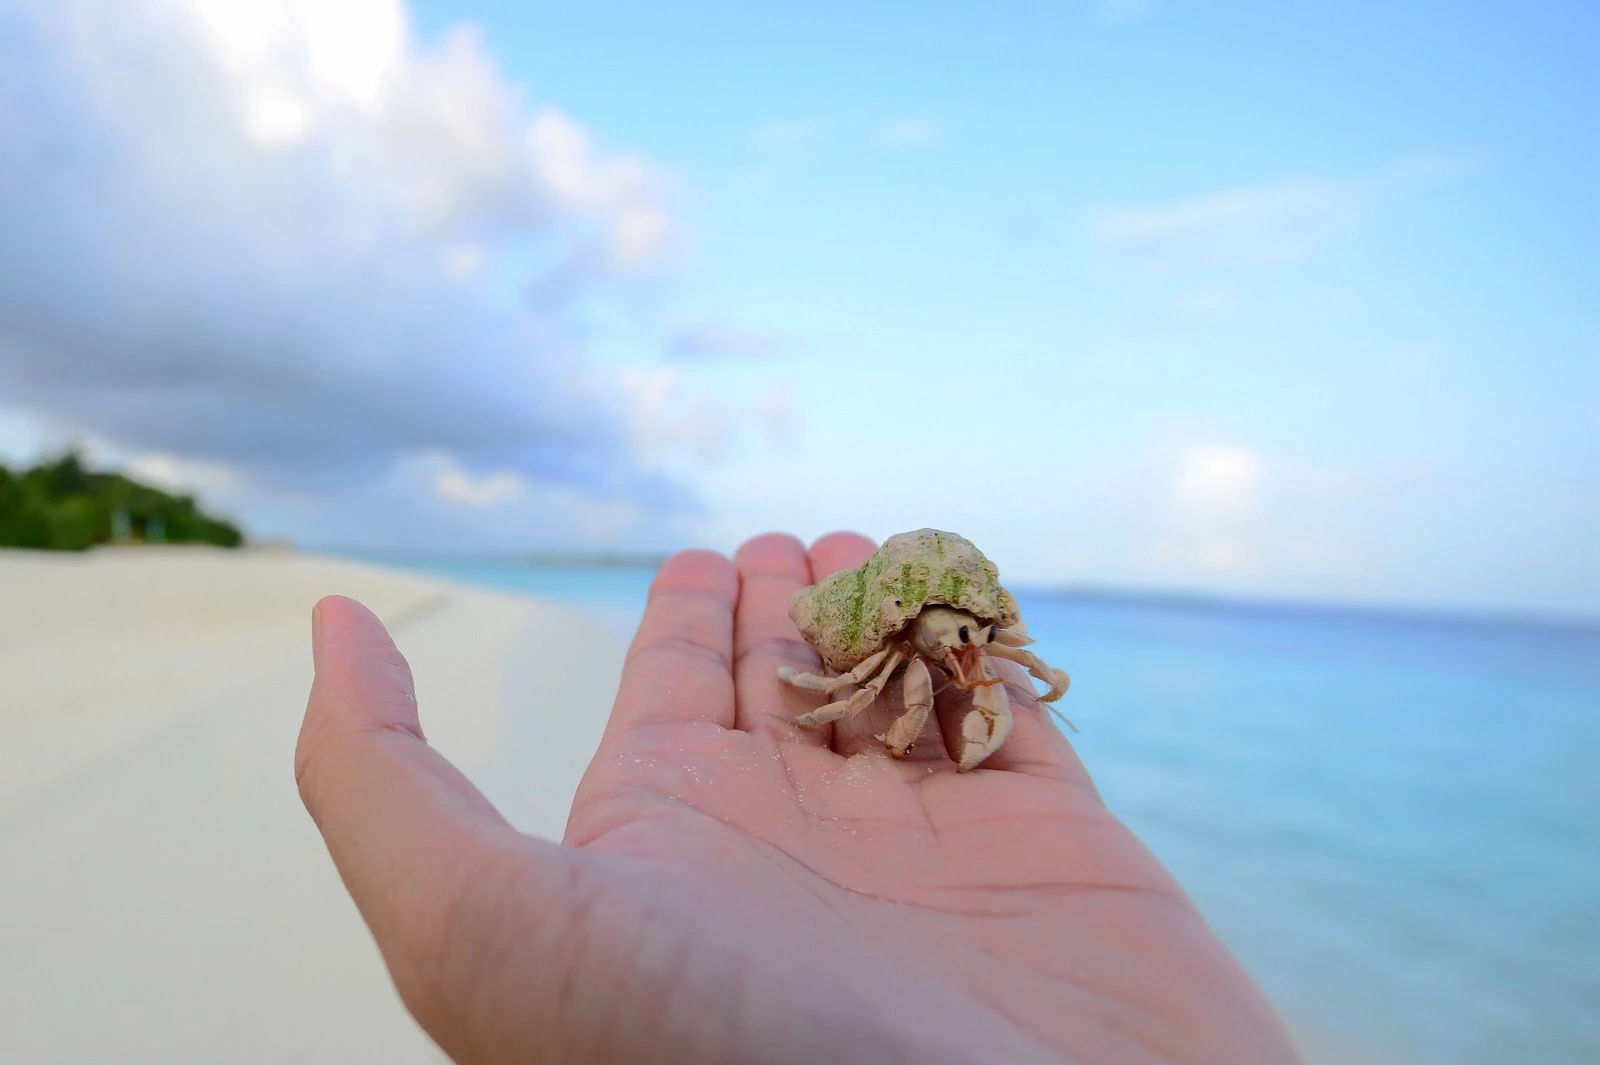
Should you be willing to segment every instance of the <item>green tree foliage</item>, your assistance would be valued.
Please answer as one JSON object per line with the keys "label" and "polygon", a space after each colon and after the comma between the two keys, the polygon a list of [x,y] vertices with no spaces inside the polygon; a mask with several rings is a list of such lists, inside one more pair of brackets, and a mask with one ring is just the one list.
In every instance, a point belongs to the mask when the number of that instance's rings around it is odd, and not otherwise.
{"label": "green tree foliage", "polygon": [[25,470],[13,471],[0,464],[0,546],[82,551],[98,543],[111,542],[119,534],[133,541],[196,542],[236,548],[243,542],[243,534],[235,525],[203,513],[192,496],[174,496],[119,474],[90,472],[77,452],[70,452]]}

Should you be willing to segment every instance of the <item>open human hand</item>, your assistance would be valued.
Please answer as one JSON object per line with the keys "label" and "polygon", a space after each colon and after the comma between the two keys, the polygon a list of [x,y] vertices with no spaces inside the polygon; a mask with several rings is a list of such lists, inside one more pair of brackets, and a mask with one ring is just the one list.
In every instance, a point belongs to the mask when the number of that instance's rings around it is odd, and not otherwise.
{"label": "open human hand", "polygon": [[908,757],[897,761],[874,739],[894,714],[883,704],[821,730],[798,729],[792,720],[828,697],[796,690],[777,679],[779,665],[817,666],[785,613],[792,592],[871,554],[866,538],[835,533],[811,547],[777,534],[749,541],[732,561],[706,551],[678,554],[657,573],[601,745],[578,791],[562,844],[521,835],[422,737],[408,666],[375,617],[349,599],[323,599],[314,624],[316,675],[295,759],[300,791],[413,1016],[456,1062],[874,1062],[1277,1063],[1297,1060],[1277,1017],[1171,878],[1103,804],[1072,749],[1039,708],[1024,674],[1002,662],[1017,719],[1008,741],[977,770],[957,775],[937,722],[957,719],[941,707]]}

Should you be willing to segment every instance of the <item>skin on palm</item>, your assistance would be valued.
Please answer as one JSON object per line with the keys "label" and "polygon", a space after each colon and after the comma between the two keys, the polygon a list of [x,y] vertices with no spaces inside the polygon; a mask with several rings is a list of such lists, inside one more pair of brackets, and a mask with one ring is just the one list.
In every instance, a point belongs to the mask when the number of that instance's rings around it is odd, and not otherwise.
{"label": "skin on palm", "polygon": [[[394,723],[377,730],[386,750],[364,753],[348,732],[366,693],[321,659],[298,761],[302,790],[412,1012],[457,1061],[519,1060],[536,1051],[553,1060],[797,1060],[1290,1062],[1295,1059],[1276,1017],[1168,875],[1104,807],[1072,749],[1039,710],[1020,668],[1003,664],[1017,721],[1009,742],[978,770],[957,776],[942,733],[965,709],[940,707],[906,760],[892,760],[875,738],[894,714],[882,704],[815,732],[793,723],[818,698],[779,682],[776,665],[817,660],[783,613],[793,589],[866,557],[873,545],[860,537],[830,536],[807,551],[788,536],[748,543],[733,562],[701,551],[678,556],[662,569],[625,669],[612,719],[575,802],[563,847],[518,836],[408,727],[416,712],[394,696],[405,685],[378,685]],[[405,840],[393,855],[355,831],[365,793],[348,799],[350,759],[371,768],[374,757],[399,761],[399,808],[417,811],[429,850]],[[386,821],[398,807],[384,795]]]}

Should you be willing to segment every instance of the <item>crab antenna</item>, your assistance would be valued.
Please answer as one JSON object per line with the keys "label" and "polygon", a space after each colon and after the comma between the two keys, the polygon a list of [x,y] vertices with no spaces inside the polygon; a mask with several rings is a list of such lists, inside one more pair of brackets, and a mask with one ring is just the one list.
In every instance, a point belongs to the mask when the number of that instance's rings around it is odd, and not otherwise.
{"label": "crab antenna", "polygon": [[1066,725],[1072,732],[1077,733],[1080,731],[1074,723],[1068,718],[1053,704],[1044,704],[1053,716]]}
{"label": "crab antenna", "polygon": [[983,669],[983,654],[981,648],[974,644],[965,648],[966,660],[966,668],[971,677],[968,683],[969,689],[974,689],[985,684],[985,673]]}
{"label": "crab antenna", "polygon": [[953,648],[946,647],[945,657],[955,676],[956,683],[961,687],[970,689],[960,658]]}
{"label": "crab antenna", "polygon": [[986,678],[973,681],[972,686],[974,688],[989,686],[1004,683],[1004,679],[998,675],[991,677],[986,676],[988,671],[985,667],[986,654],[982,647],[973,647],[973,655],[975,659],[974,670],[977,677]]}

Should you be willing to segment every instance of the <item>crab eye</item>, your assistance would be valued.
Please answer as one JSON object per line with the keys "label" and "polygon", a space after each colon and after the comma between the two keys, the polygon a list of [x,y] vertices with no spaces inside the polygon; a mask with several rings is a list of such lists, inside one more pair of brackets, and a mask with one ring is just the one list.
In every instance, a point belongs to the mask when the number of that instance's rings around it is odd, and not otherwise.
{"label": "crab eye", "polygon": [[966,625],[962,625],[959,629],[959,638],[963,644],[969,642],[969,630]]}

